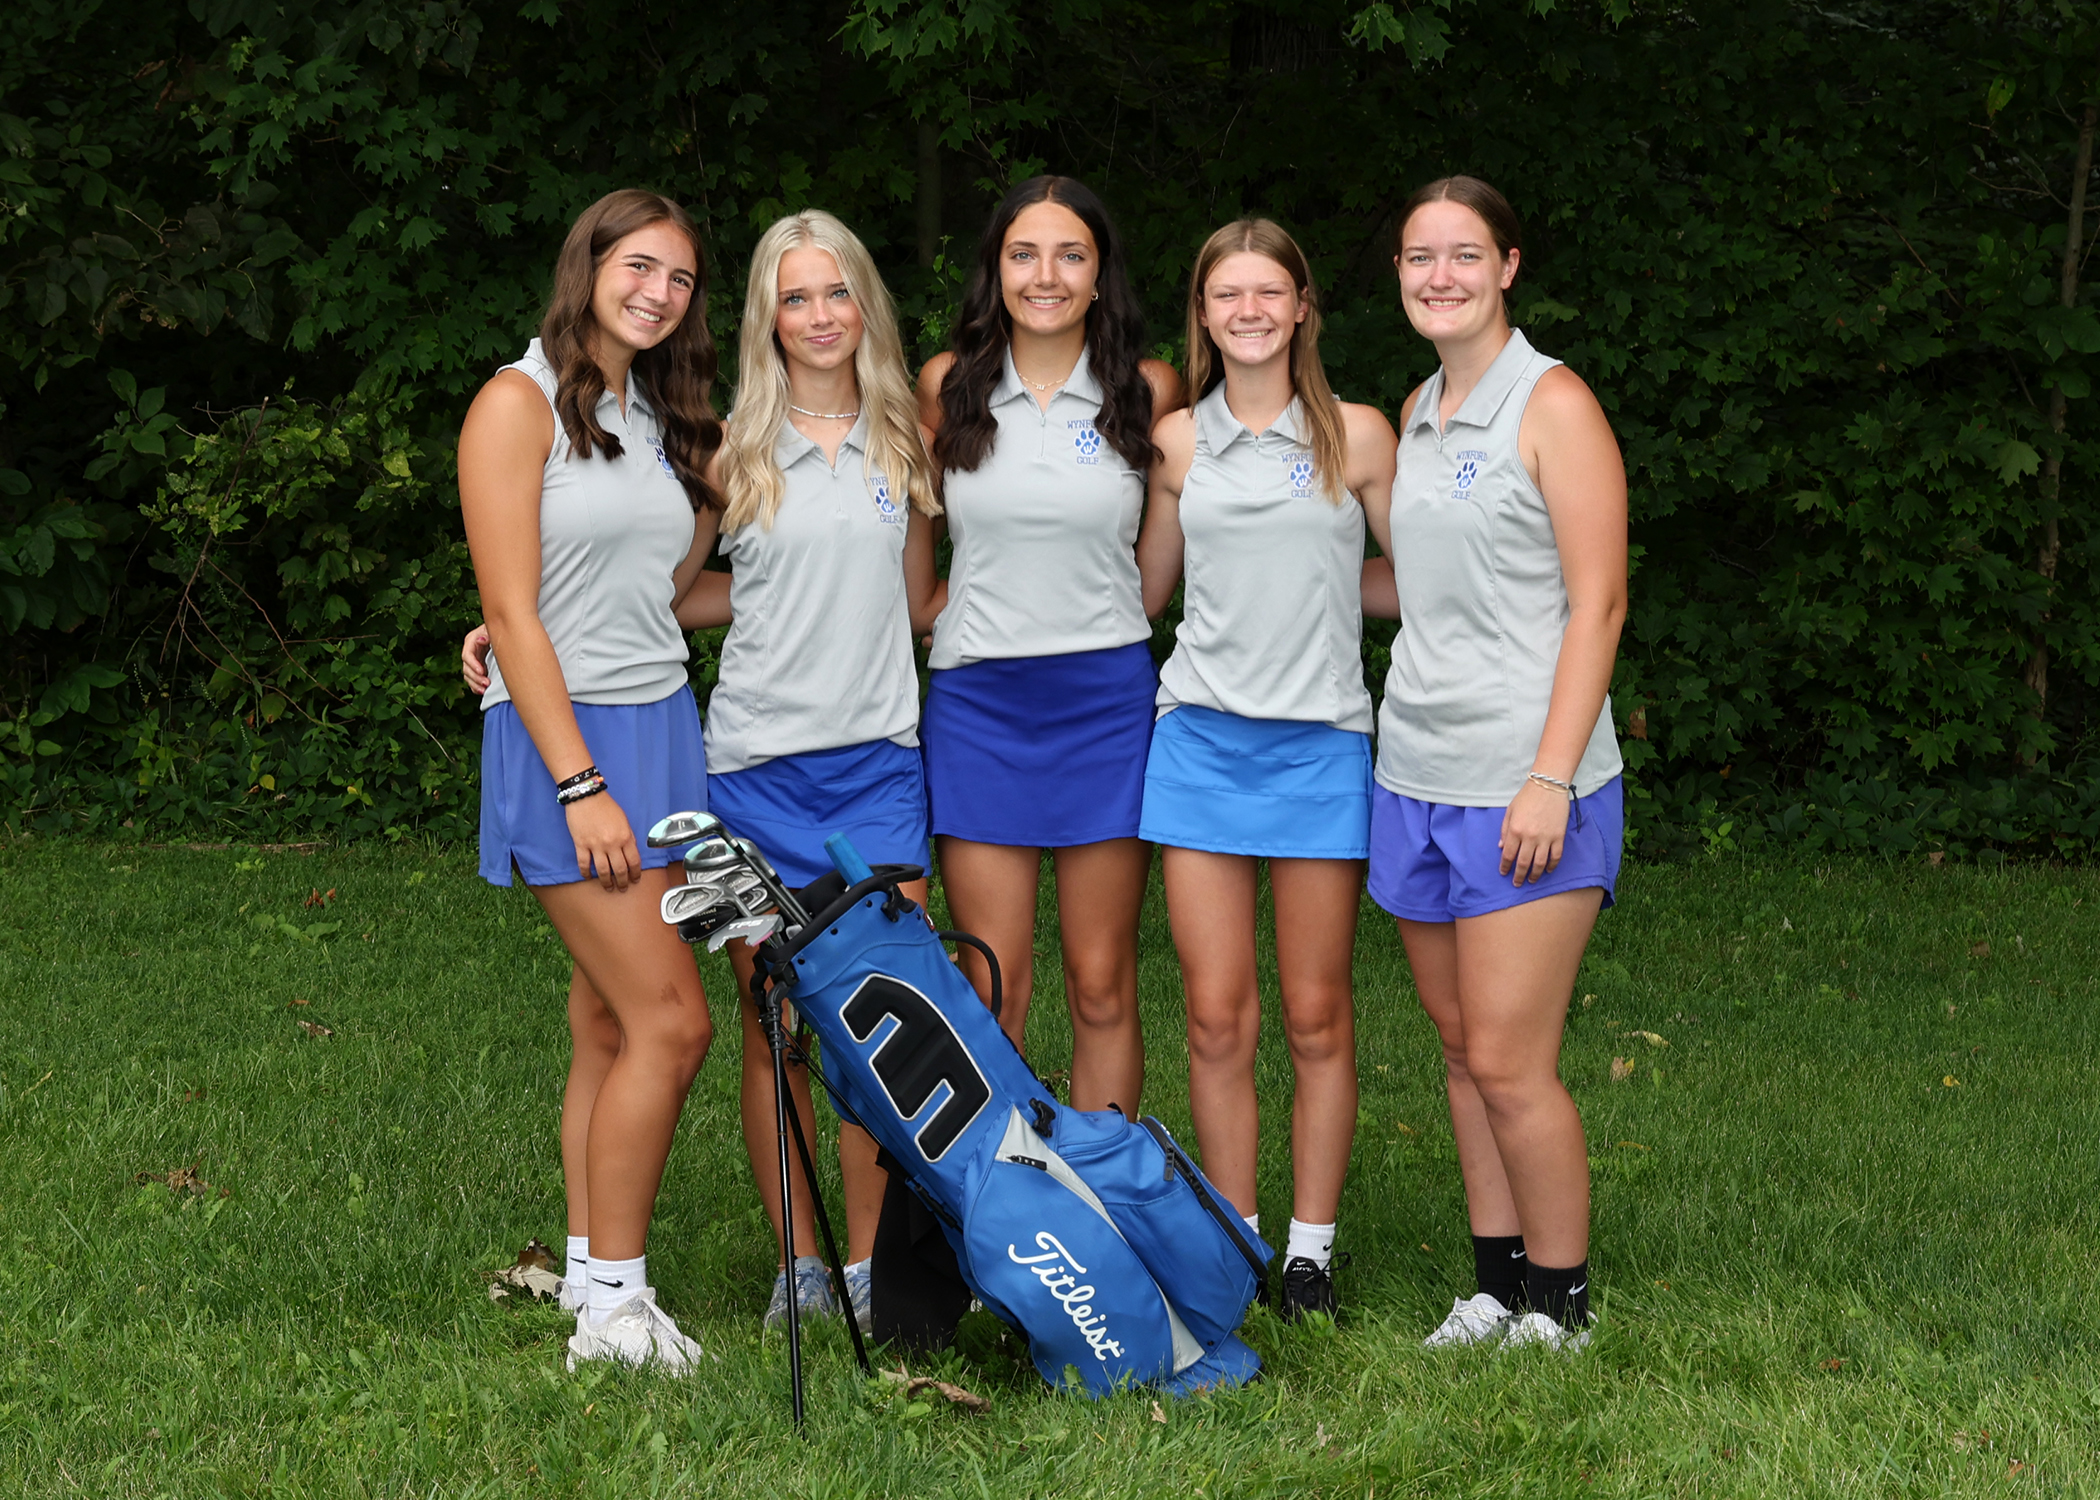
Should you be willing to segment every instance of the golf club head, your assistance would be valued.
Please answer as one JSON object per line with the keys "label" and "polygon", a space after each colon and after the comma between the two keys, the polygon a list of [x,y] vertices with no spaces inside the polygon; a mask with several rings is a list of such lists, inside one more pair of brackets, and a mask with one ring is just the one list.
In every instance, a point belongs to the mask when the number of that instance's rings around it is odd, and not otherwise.
{"label": "golf club head", "polygon": [[713,840],[724,836],[723,825],[719,819],[706,812],[680,811],[659,820],[649,831],[646,844],[653,848],[671,847],[701,840]]}
{"label": "golf club head", "polygon": [[727,869],[742,867],[742,859],[734,847],[727,839],[709,839],[695,844],[685,852],[683,860],[688,880],[696,882]]}
{"label": "golf club head", "polygon": [[706,885],[691,884],[669,887],[660,897],[660,914],[665,924],[676,926],[703,916],[716,908],[728,913],[729,921],[745,915],[733,902],[725,901],[720,892]]}

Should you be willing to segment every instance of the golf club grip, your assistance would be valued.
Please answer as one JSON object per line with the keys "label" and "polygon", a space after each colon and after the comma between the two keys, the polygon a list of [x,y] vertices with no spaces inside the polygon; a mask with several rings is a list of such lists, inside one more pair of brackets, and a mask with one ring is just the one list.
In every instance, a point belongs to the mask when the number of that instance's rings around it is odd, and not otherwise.
{"label": "golf club grip", "polygon": [[936,937],[943,941],[966,945],[978,951],[987,963],[991,979],[990,1010],[995,1020],[1000,1017],[1003,1006],[1003,989],[1000,965],[990,946],[982,940],[970,934],[954,931],[936,930]]}

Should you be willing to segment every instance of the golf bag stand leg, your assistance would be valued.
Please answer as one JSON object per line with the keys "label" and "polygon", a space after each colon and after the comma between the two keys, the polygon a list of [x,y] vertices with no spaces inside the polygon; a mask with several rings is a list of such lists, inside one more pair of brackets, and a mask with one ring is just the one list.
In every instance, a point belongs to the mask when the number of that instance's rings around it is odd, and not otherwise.
{"label": "golf bag stand leg", "polygon": [[799,1427],[804,1421],[804,1391],[795,1264],[792,1199],[792,1171],[789,1150],[789,1118],[797,1118],[790,1112],[785,1061],[785,1038],[780,996],[761,968],[755,969],[750,986],[771,1053],[776,1109],[776,1128],[782,1198],[781,1232],[787,1289],[786,1321],[793,1421]]}
{"label": "golf bag stand leg", "polygon": [[[807,1139],[797,1110],[789,1110],[787,1116],[811,1193],[814,1215],[836,1295],[851,1339],[857,1361],[864,1375],[873,1375],[863,1338],[853,1311],[850,1291],[845,1277],[844,1266],[830,1222]],[[804,1042],[797,1042],[795,1050],[814,1074],[815,1067],[808,1057]]]}

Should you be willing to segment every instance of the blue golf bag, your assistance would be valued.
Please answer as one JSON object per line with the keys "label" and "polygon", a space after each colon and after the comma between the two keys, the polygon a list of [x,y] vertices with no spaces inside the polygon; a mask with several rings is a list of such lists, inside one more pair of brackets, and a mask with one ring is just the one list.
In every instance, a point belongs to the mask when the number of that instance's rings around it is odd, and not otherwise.
{"label": "blue golf bag", "polygon": [[1177,1393],[1243,1383],[1259,1372],[1259,1356],[1235,1335],[1272,1255],[1157,1120],[1068,1109],[1037,1079],[946,951],[921,909],[895,889],[922,872],[911,866],[885,866],[853,882],[830,874],[798,893],[812,919],[792,935],[770,938],[757,954],[762,981],[779,985],[820,1041],[820,1074],[844,1113],[876,1138],[941,1225],[965,1282],[985,1307],[1027,1336],[1033,1362],[1046,1381],[1098,1395],[1139,1384]]}

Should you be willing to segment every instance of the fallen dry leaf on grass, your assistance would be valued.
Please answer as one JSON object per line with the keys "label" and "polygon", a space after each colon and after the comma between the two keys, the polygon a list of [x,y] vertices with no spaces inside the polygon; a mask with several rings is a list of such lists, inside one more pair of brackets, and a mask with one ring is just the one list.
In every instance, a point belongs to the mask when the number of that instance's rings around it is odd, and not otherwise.
{"label": "fallen dry leaf on grass", "polygon": [[303,1019],[299,1019],[296,1023],[310,1035],[319,1038],[331,1037],[334,1033],[332,1029],[324,1025]]}
{"label": "fallen dry leaf on grass", "polygon": [[894,1371],[885,1369],[877,1372],[882,1380],[903,1386],[907,1399],[914,1399],[927,1390],[935,1391],[951,1403],[975,1414],[988,1413],[991,1404],[989,1400],[948,1382],[927,1376],[910,1376],[903,1367]]}
{"label": "fallen dry leaf on grass", "polygon": [[1613,1082],[1625,1082],[1632,1076],[1635,1070],[1635,1063],[1625,1058],[1616,1056],[1611,1060],[1610,1075]]}
{"label": "fallen dry leaf on grass", "polygon": [[311,1002],[303,998],[295,998],[287,1002],[287,1008],[298,1007],[309,1007]]}
{"label": "fallen dry leaf on grass", "polygon": [[1670,1045],[1666,1039],[1652,1031],[1640,1030],[1626,1032],[1629,1037],[1637,1037],[1649,1043],[1652,1047],[1665,1048]]}
{"label": "fallen dry leaf on grass", "polygon": [[220,1197],[230,1197],[230,1189],[216,1189],[201,1176],[201,1163],[176,1168],[164,1173],[141,1172],[134,1175],[134,1184],[162,1183],[175,1193],[186,1193],[202,1197],[216,1195]]}
{"label": "fallen dry leaf on grass", "polygon": [[317,889],[313,890],[309,897],[303,902],[303,906],[307,908],[320,907],[324,908],[335,898],[337,893],[336,888],[330,888],[325,894]]}
{"label": "fallen dry leaf on grass", "polygon": [[1980,957],[1988,957],[1991,950],[1989,941],[1981,941],[1971,946],[1969,950],[1970,956]]}
{"label": "fallen dry leaf on grass", "polygon": [[535,1237],[519,1253],[514,1263],[493,1273],[488,1291],[491,1301],[501,1302],[508,1298],[512,1290],[524,1291],[536,1299],[555,1300],[559,1295],[563,1279],[554,1272],[554,1260],[551,1250]]}
{"label": "fallen dry leaf on grass", "polygon": [[1166,1424],[1168,1419],[1160,1403],[1155,1399],[1151,1405],[1151,1418],[1155,1423]]}

